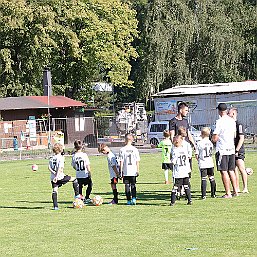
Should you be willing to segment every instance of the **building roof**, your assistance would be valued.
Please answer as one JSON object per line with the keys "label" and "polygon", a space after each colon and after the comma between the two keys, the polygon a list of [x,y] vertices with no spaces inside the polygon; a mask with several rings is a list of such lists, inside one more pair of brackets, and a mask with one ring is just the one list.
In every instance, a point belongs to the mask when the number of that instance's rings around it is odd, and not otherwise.
{"label": "building roof", "polygon": [[[48,96],[22,96],[20,97],[14,97],[0,98],[0,110],[7,110],[26,109],[47,109],[48,107]],[[82,102],[71,99],[67,97],[61,96],[50,96],[49,99],[49,108],[59,108],[80,107],[84,107],[87,105],[83,103]]]}
{"label": "building roof", "polygon": [[229,93],[244,92],[248,92],[257,91],[257,81],[246,81],[242,82],[236,82],[224,83],[208,84],[186,85],[176,86],[162,91],[152,96],[155,97],[160,97],[181,96],[197,95],[210,94],[224,94]]}

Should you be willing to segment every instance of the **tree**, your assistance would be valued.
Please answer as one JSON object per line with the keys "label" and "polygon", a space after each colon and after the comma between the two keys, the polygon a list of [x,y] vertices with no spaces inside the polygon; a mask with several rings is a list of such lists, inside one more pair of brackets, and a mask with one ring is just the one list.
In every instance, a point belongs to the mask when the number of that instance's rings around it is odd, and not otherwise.
{"label": "tree", "polygon": [[1,70],[0,79],[3,89],[2,96],[34,94],[41,94],[42,90],[41,81],[43,67],[47,65],[51,67],[54,89],[56,93],[64,95],[84,101],[92,93],[91,84],[96,81],[103,80],[111,83],[116,86],[128,86],[133,83],[128,79],[131,68],[129,60],[138,56],[131,43],[137,34],[137,22],[135,18],[135,11],[131,10],[128,5],[118,0],[80,0],[76,1],[70,0],[54,0],[38,1],[32,0],[28,1],[22,0],[0,0],[0,28]]}

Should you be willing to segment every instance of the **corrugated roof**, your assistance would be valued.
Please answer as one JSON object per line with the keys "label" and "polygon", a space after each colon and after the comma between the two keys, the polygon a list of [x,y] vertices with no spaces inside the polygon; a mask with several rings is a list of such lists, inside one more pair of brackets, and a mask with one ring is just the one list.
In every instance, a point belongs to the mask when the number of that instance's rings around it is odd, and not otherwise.
{"label": "corrugated roof", "polygon": [[[48,96],[22,96],[20,97],[14,97],[0,98],[0,110],[7,110],[26,109],[44,109],[48,108]],[[83,103],[82,102],[71,99],[67,97],[61,96],[50,96],[49,99],[49,108],[53,108],[82,107],[87,105]]]}
{"label": "corrugated roof", "polygon": [[257,91],[257,81],[246,81],[242,82],[236,82],[224,83],[208,84],[186,85],[176,86],[162,91],[152,96],[155,97],[176,96],[200,95],[205,94],[218,94],[225,93],[242,92]]}

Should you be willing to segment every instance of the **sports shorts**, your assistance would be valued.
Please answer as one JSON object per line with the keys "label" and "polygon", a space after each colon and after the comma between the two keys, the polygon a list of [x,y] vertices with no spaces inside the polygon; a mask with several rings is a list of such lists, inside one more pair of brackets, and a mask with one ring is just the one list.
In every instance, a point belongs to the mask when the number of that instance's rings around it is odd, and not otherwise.
{"label": "sports shorts", "polygon": [[117,177],[113,177],[111,180],[111,184],[117,184],[118,182],[118,178]]}
{"label": "sports shorts", "polygon": [[213,167],[211,168],[206,168],[200,169],[201,177],[206,177],[207,175],[210,176],[214,176],[214,168]]}
{"label": "sports shorts", "polygon": [[189,177],[184,177],[186,178],[175,178],[175,181],[174,186],[181,187],[183,185],[189,185]]}
{"label": "sports shorts", "polygon": [[237,156],[236,154],[235,156],[235,160],[240,160],[238,159],[244,160],[245,158],[245,152],[243,151],[239,151]]}
{"label": "sports shorts", "polygon": [[229,155],[223,155],[221,156],[218,151],[215,155],[216,161],[217,170],[220,171],[234,171],[235,169],[235,154]]}
{"label": "sports shorts", "polygon": [[167,169],[172,170],[172,163],[162,163],[162,169],[167,170]]}
{"label": "sports shorts", "polygon": [[124,184],[136,184],[136,176],[124,176],[123,181]]}
{"label": "sports shorts", "polygon": [[86,177],[88,178],[77,178],[79,186],[80,185],[81,187],[81,185],[85,185],[85,186],[93,183],[92,182],[92,181],[90,177]]}
{"label": "sports shorts", "polygon": [[63,179],[59,180],[58,179],[56,183],[55,183],[52,181],[51,180],[52,188],[53,188],[57,186],[58,187],[60,187],[65,184],[69,182],[71,178],[71,176],[67,175],[65,175]]}

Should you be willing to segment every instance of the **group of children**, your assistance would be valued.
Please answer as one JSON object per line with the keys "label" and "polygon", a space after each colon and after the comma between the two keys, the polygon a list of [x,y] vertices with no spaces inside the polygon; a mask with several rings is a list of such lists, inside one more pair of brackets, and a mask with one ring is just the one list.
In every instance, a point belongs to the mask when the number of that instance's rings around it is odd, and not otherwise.
{"label": "group of children", "polygon": [[[169,173],[172,169],[173,185],[171,196],[171,200],[170,205],[173,206],[182,189],[184,190],[189,205],[192,204],[190,187],[190,180],[192,168],[192,147],[185,139],[186,133],[185,129],[180,128],[177,136],[175,136],[171,142],[169,130],[163,131],[164,139],[157,147],[162,147],[162,168],[165,174],[165,183],[169,184]],[[75,140],[74,145],[75,152],[72,156],[71,166],[76,170],[76,178],[64,174],[64,164],[63,147],[60,143],[56,143],[53,147],[54,156],[49,159],[49,169],[51,173],[51,181],[53,190],[52,195],[54,210],[58,210],[58,203],[57,198],[58,188],[70,181],[73,183],[75,198],[80,198],[86,203],[91,203],[90,195],[92,188],[92,184],[90,164],[87,154],[82,151],[82,142],[79,140]],[[127,205],[136,205],[136,181],[139,174],[139,166],[140,158],[138,149],[132,145],[134,140],[133,135],[127,134],[125,137],[125,146],[120,149],[118,160],[116,156],[106,144],[100,144],[98,148],[99,152],[107,155],[108,166],[113,194],[113,200],[108,204],[118,204],[118,197],[117,184],[122,178],[125,185],[125,192],[127,200]],[[213,145],[209,139],[210,132],[209,128],[203,128],[201,132],[202,140],[197,144],[196,157],[198,161],[201,177],[201,185],[202,199],[206,199],[207,176],[211,184],[211,196],[215,198],[216,185],[214,177],[214,166],[212,156]],[[87,186],[85,197],[83,195],[83,186]]]}
{"label": "group of children", "polygon": [[[170,205],[173,206],[175,202],[178,195],[181,195],[181,191],[184,190],[186,197],[188,201],[187,204],[190,205],[192,204],[190,187],[191,189],[190,181],[192,169],[192,148],[190,144],[185,139],[186,135],[186,131],[182,126],[178,131],[178,135],[174,137],[171,143],[170,135],[169,131],[166,130],[163,132],[164,138],[158,145],[157,147],[162,148],[162,169],[164,169],[165,179],[165,184],[169,184],[169,180],[168,175],[170,170],[172,170],[173,186],[171,197],[171,201]],[[203,127],[201,131],[202,140],[199,141],[195,150],[195,155],[198,162],[201,178],[201,195],[203,200],[206,199],[207,178],[209,177],[209,179],[211,186],[211,197],[216,198],[216,184],[214,176],[214,165],[212,157],[213,145],[209,138],[210,134],[210,129],[207,127]]]}
{"label": "group of children", "polygon": [[[90,195],[92,188],[92,184],[90,164],[87,154],[82,151],[82,143],[79,139],[74,142],[74,147],[75,151],[72,157],[71,165],[76,171],[76,178],[64,174],[64,163],[63,146],[59,143],[54,144],[53,149],[54,155],[50,158],[48,167],[51,174],[52,193],[53,207],[54,210],[58,210],[58,203],[57,199],[58,189],[60,187],[68,182],[72,182],[74,191],[75,197],[81,199],[86,203],[91,203]],[[116,185],[119,179],[123,179],[123,183],[125,184],[125,191],[128,205],[136,205],[136,180],[139,175],[139,164],[140,158],[138,149],[132,145],[134,140],[133,135],[127,134],[125,137],[125,146],[120,149],[119,158],[119,162],[115,155],[106,144],[100,144],[98,150],[102,153],[107,155],[108,166],[110,175],[111,185],[113,193],[113,200],[108,204],[118,204],[118,193]],[[85,198],[83,195],[83,186],[87,186]]]}

